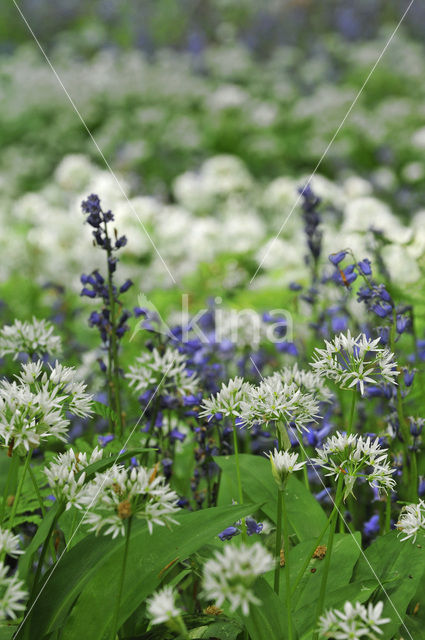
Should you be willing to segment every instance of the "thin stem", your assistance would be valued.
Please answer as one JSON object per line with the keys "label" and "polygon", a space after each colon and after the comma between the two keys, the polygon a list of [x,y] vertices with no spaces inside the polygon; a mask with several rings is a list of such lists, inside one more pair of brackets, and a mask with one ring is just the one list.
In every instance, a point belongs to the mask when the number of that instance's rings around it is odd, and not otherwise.
{"label": "thin stem", "polygon": [[275,561],[274,586],[274,590],[277,595],[279,594],[280,586],[280,554],[282,542],[282,508],[283,498],[282,491],[278,488],[277,495],[277,507],[276,530],[275,557]]}
{"label": "thin stem", "polygon": [[[240,505],[244,504],[243,503],[243,494],[241,477],[240,470],[240,465],[238,445],[237,435],[236,430],[237,428],[235,422],[233,425],[233,439],[234,449],[236,468],[237,481],[238,487],[238,496]],[[244,518],[242,521],[242,538],[245,543],[247,540],[247,536],[245,520]]]}
{"label": "thin stem", "polygon": [[385,516],[384,531],[384,535],[390,531],[391,523],[391,495],[389,492],[386,497]]}
{"label": "thin stem", "polygon": [[190,640],[189,632],[181,615],[180,615],[175,618],[176,625],[181,636],[185,640]]}
{"label": "thin stem", "polygon": [[290,554],[289,535],[289,525],[285,500],[284,491],[280,491],[282,504],[283,526],[284,548],[285,567],[286,591],[286,602],[288,622],[288,639],[292,640],[293,638],[292,616],[291,611],[291,598],[290,575],[290,569],[289,558]]}
{"label": "thin stem", "polygon": [[115,640],[118,629],[118,624],[119,612],[124,582],[128,553],[131,529],[131,524],[132,518],[130,517],[127,522],[126,531],[126,535],[123,558],[118,591],[115,608],[112,626],[112,631],[111,640]]}
{"label": "thin stem", "polygon": [[[303,475],[304,483],[308,491],[310,491],[309,481],[308,476],[307,464],[304,464],[302,469],[303,471]],[[300,447],[301,456],[301,460],[305,462],[306,460],[305,450],[303,446]],[[300,439],[300,442],[302,446],[302,439]]]}
{"label": "thin stem", "polygon": [[348,435],[352,434],[353,428],[354,416],[356,404],[357,397],[357,393],[356,391],[352,391],[352,396],[350,410],[348,425]]}
{"label": "thin stem", "polygon": [[[28,469],[31,479],[39,503],[40,509],[44,519],[46,512],[40,492],[32,469],[30,463]],[[53,560],[56,561],[56,554],[54,546],[53,541],[49,534],[49,542],[50,552]]]}
{"label": "thin stem", "polygon": [[3,494],[3,500],[1,505],[0,518],[0,526],[2,525],[4,520],[6,508],[7,499],[9,494],[10,487],[15,470],[17,465],[19,465],[19,456],[12,453],[12,457],[9,466],[6,483]]}
{"label": "thin stem", "polygon": [[[336,525],[336,521],[335,517],[330,525],[325,562],[317,605],[316,611],[313,640],[318,640],[317,623],[323,609],[325,598],[327,582],[329,571]],[[338,480],[335,502],[335,507],[338,508],[341,502],[343,493],[343,477],[341,473]]]}
{"label": "thin stem", "polygon": [[24,465],[22,473],[18,483],[17,489],[13,504],[12,509],[9,520],[8,527],[11,531],[12,530],[16,514],[19,501],[21,495],[24,482],[27,470],[28,469],[32,454],[31,449],[26,456]]}

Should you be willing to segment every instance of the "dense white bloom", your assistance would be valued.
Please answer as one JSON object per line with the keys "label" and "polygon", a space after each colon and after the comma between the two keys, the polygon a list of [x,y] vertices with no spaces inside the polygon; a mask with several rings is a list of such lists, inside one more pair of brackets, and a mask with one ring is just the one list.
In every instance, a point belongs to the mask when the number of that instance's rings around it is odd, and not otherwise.
{"label": "dense white bloom", "polygon": [[221,413],[225,416],[240,416],[240,405],[242,401],[246,399],[248,392],[251,387],[249,383],[245,382],[242,377],[235,377],[226,384],[222,383],[221,389],[216,395],[212,395],[210,399],[204,399],[202,403],[203,410],[200,412],[199,417],[206,417],[217,413]]}
{"label": "dense white bloom", "polygon": [[257,387],[250,387],[247,392],[247,399],[240,402],[240,416],[248,428],[257,423],[267,423],[273,420],[284,424],[294,423],[298,429],[304,428],[306,424],[313,421],[319,413],[319,407],[318,403],[312,394],[302,392],[296,383],[286,384],[278,373],[263,379]]}
{"label": "dense white bloom", "polygon": [[79,494],[77,506],[88,511],[84,520],[90,525],[90,529],[98,534],[102,528],[107,527],[104,535],[112,534],[113,538],[125,533],[125,520],[133,516],[145,520],[151,534],[155,523],[162,526],[175,521],[171,516],[179,510],[177,506],[178,497],[165,481],[164,477],[157,474],[157,467],[150,469],[141,466],[130,469],[115,464],[104,472],[96,474],[93,480],[85,485],[85,489]]}
{"label": "dense white bloom", "polygon": [[153,625],[165,623],[181,615],[182,610],[176,606],[175,599],[175,594],[171,586],[165,586],[164,588],[154,593],[151,598],[148,599],[146,604],[148,616],[150,617]]}
{"label": "dense white bloom", "polygon": [[61,341],[60,337],[53,334],[54,330],[53,325],[44,319],[38,321],[34,316],[31,322],[22,322],[16,319],[13,325],[4,325],[0,331],[0,357],[9,354],[13,354],[15,360],[20,353],[44,355],[46,353],[53,356],[61,354]]}
{"label": "dense white bloom", "polygon": [[316,464],[328,471],[327,475],[337,478],[342,474],[345,485],[344,498],[352,493],[355,482],[360,478],[368,482],[371,487],[385,493],[394,488],[393,470],[390,466],[386,452],[387,450],[380,447],[378,437],[373,442],[369,437],[365,438],[353,434],[347,435],[338,432],[326,440],[321,449],[316,449],[318,457],[311,460]]}
{"label": "dense white bloom", "polygon": [[318,400],[326,402],[330,401],[332,397],[332,393],[324,383],[322,376],[314,371],[309,370],[299,369],[297,363],[295,363],[292,368],[288,366],[278,373],[281,375],[283,382],[287,384],[294,383],[299,387],[302,392],[313,393]]}
{"label": "dense white bloom", "polygon": [[67,503],[67,509],[77,502],[84,484],[85,478],[85,474],[83,470],[89,465],[101,459],[103,454],[103,449],[95,448],[89,457],[87,453],[75,453],[73,449],[70,449],[64,453],[57,456],[44,470],[49,484],[55,496],[59,500],[64,499]]}
{"label": "dense white bloom", "polygon": [[271,463],[272,471],[273,476],[280,489],[283,489],[286,480],[289,474],[299,470],[307,463],[305,462],[297,463],[298,453],[290,453],[287,451],[279,451],[275,448],[274,453],[270,452],[268,455]]}
{"label": "dense white bloom", "polygon": [[8,567],[2,563],[0,563],[0,619],[10,618],[15,619],[20,612],[24,610],[26,606],[21,602],[28,597],[28,593],[24,588],[24,583],[15,576],[8,576]]}
{"label": "dense white bloom", "polygon": [[12,557],[17,557],[18,555],[24,552],[19,548],[20,540],[18,536],[13,534],[12,531],[0,529],[0,555],[4,553]]}
{"label": "dense white bloom", "polygon": [[378,602],[375,606],[370,602],[367,607],[357,602],[353,605],[347,601],[344,606],[343,610],[334,609],[329,611],[319,619],[319,631],[321,637],[342,640],[377,640],[378,636],[383,633],[381,626],[390,622],[390,618],[382,618],[383,605],[382,601]]}
{"label": "dense white bloom", "polygon": [[11,382],[4,380],[0,382],[0,437],[6,446],[12,446],[21,455],[31,449],[39,446],[40,442],[52,436],[65,440],[70,422],[66,415],[67,411],[80,417],[87,417],[91,412],[91,406],[92,396],[85,393],[86,386],[76,378],[76,371],[72,368],[64,367],[56,363],[54,367],[49,366],[51,371],[44,371],[42,361],[23,364],[20,374],[16,376],[17,381]]}
{"label": "dense white bloom", "polygon": [[155,347],[152,352],[145,352],[136,360],[137,364],[130,367],[130,373],[125,374],[130,381],[130,386],[134,386],[137,391],[143,391],[160,387],[160,391],[164,390],[169,392],[176,393],[182,396],[191,394],[196,391],[198,380],[195,374],[188,371],[185,356],[173,348],[167,347],[162,355]]}
{"label": "dense white bloom", "polygon": [[258,576],[272,569],[274,565],[273,556],[258,542],[251,546],[243,545],[238,547],[226,546],[222,551],[216,552],[214,557],[205,563],[203,586],[205,597],[210,600],[214,600],[217,606],[221,606],[226,599],[229,603],[232,612],[240,607],[244,615],[249,615],[249,604],[261,604],[252,591],[253,584]]}
{"label": "dense white bloom", "polygon": [[380,338],[373,340],[368,339],[365,334],[361,334],[354,339],[348,330],[347,335],[341,333],[331,342],[325,340],[326,349],[315,349],[314,360],[311,365],[318,375],[322,375],[338,383],[340,387],[346,389],[358,386],[362,395],[364,394],[364,383],[375,384],[384,381],[396,384],[395,377],[399,374],[393,353],[386,348],[379,347]]}
{"label": "dense white bloom", "polygon": [[405,535],[401,540],[403,541],[412,538],[412,543],[414,543],[419,532],[425,533],[425,502],[420,499],[418,504],[411,504],[403,507],[397,523],[396,528]]}

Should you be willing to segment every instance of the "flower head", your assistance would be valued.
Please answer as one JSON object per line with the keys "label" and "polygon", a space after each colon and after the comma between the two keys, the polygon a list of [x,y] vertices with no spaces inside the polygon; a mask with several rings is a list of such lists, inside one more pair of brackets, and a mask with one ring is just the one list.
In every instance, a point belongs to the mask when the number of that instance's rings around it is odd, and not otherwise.
{"label": "flower head", "polygon": [[115,464],[106,471],[96,474],[93,480],[85,485],[85,489],[79,496],[77,506],[88,510],[85,520],[90,525],[90,529],[98,534],[102,528],[107,527],[104,535],[112,534],[113,538],[125,534],[125,520],[133,516],[145,520],[151,534],[154,524],[163,526],[170,522],[177,523],[172,517],[178,510],[178,495],[171,490],[164,477],[157,474],[157,468],[149,469],[142,466],[127,468]]}
{"label": "flower head", "polygon": [[53,325],[44,319],[38,321],[34,316],[31,322],[22,322],[17,320],[11,325],[5,325],[0,331],[0,357],[12,353],[15,360],[20,353],[25,353],[32,357],[35,353],[40,356],[46,354],[53,356],[59,355],[61,351],[61,340],[59,336],[54,335],[54,329]]}
{"label": "flower head", "polygon": [[98,449],[96,446],[89,458],[87,453],[75,453],[73,449],[70,449],[64,453],[57,456],[44,471],[47,477],[48,482],[55,496],[59,500],[64,499],[67,503],[67,509],[77,502],[83,487],[85,479],[85,474],[83,470],[89,465],[101,459],[103,454],[103,449]]}
{"label": "flower head", "polygon": [[147,612],[153,625],[165,623],[181,615],[182,614],[182,610],[176,606],[175,599],[175,593],[171,586],[167,586],[153,594],[151,598],[147,600]]}
{"label": "flower head", "polygon": [[396,376],[399,374],[393,353],[386,348],[379,347],[380,338],[371,341],[362,333],[354,339],[348,331],[346,336],[342,333],[335,337],[332,342],[325,341],[326,349],[315,349],[314,360],[311,365],[317,374],[335,381],[342,388],[346,389],[354,387],[359,388],[363,396],[365,391],[365,383],[374,384],[385,381],[396,385]]}
{"label": "flower head", "polygon": [[15,576],[8,576],[8,567],[2,563],[0,563],[0,619],[10,618],[15,619],[19,613],[25,609],[25,605],[21,602],[28,597],[28,594],[24,588],[24,583]]}
{"label": "flower head", "polygon": [[382,618],[383,602],[381,601],[374,606],[371,602],[367,607],[357,602],[354,606],[349,602],[346,602],[342,611],[337,609],[330,610],[319,619],[319,633],[322,638],[337,638],[340,640],[377,640],[377,634],[383,634],[381,626],[390,622],[390,618]]}
{"label": "flower head", "polygon": [[370,437],[365,438],[355,435],[347,435],[337,432],[336,434],[328,438],[321,449],[316,449],[318,456],[311,461],[328,471],[326,475],[338,478],[342,473],[345,486],[345,498],[352,493],[355,482],[359,479],[367,481],[371,487],[385,493],[394,488],[393,470],[390,466],[386,452],[387,450],[380,447],[378,437],[373,442]]}
{"label": "flower head", "polygon": [[223,383],[220,391],[209,399],[203,400],[202,405],[203,409],[199,415],[200,418],[220,413],[227,417],[231,416],[235,417],[240,415],[240,405],[242,401],[246,399],[251,386],[240,377],[236,377],[228,381],[227,385]]}
{"label": "flower head", "polygon": [[404,536],[401,540],[403,541],[412,538],[412,543],[414,543],[419,532],[425,533],[425,502],[420,499],[418,504],[411,504],[403,507],[398,521],[396,527]]}
{"label": "flower head", "polygon": [[324,402],[329,402],[332,398],[332,393],[328,387],[324,383],[323,378],[320,374],[310,370],[299,369],[297,362],[291,367],[286,367],[280,372],[279,372],[283,382],[289,384],[293,383],[297,385],[300,390],[304,393],[309,393],[314,395],[317,400]]}
{"label": "flower head", "polygon": [[18,555],[24,552],[19,548],[20,540],[18,536],[13,534],[10,530],[4,529],[6,530],[0,529],[0,555],[4,553],[12,557],[17,557]]}
{"label": "flower head", "polygon": [[195,374],[188,371],[185,356],[175,349],[168,346],[162,355],[155,347],[152,352],[144,352],[137,360],[137,365],[130,367],[130,373],[125,374],[130,381],[130,386],[134,386],[137,391],[144,391],[158,387],[168,393],[175,393],[182,396],[192,394],[196,391],[198,381]]}
{"label": "flower head", "polygon": [[303,462],[297,463],[298,453],[290,453],[287,451],[278,451],[276,448],[273,453],[271,451],[268,455],[271,463],[273,477],[281,490],[283,490],[286,481],[290,473],[300,470],[307,462]]}
{"label": "flower head", "polygon": [[252,587],[257,577],[273,568],[274,564],[273,556],[257,541],[253,546],[240,545],[240,547],[226,546],[222,551],[216,552],[214,557],[205,563],[203,586],[205,597],[210,600],[214,600],[216,605],[220,607],[225,600],[229,601],[231,610],[241,609],[244,615],[249,615],[249,604],[261,604],[253,592]]}

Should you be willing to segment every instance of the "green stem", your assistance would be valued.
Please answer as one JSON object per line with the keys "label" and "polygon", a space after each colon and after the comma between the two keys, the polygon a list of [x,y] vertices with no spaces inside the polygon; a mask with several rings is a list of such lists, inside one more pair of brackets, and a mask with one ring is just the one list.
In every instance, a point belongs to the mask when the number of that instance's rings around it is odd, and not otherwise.
{"label": "green stem", "polygon": [[[233,425],[233,439],[235,459],[238,490],[238,497],[240,505],[244,504],[243,503],[243,494],[241,477],[240,470],[240,465],[238,445],[237,434],[236,430],[237,428],[235,422]],[[247,536],[245,520],[244,518],[242,521],[242,539],[245,543],[247,540]]]}
{"label": "green stem", "polygon": [[[46,512],[40,492],[31,466],[29,464],[28,469],[31,479],[39,503],[40,509],[44,519]],[[50,535],[49,537],[49,543],[50,551],[53,561],[56,561],[56,554],[53,541]]]}
{"label": "green stem", "polygon": [[[319,637],[317,627],[318,619],[322,613],[325,600],[327,582],[329,571],[336,525],[336,519],[335,517],[330,525],[325,562],[317,605],[316,611],[313,640],[318,640]],[[338,509],[342,499],[343,491],[343,477],[341,473],[338,480],[335,502],[335,507]]]}
{"label": "green stem", "polygon": [[286,587],[286,602],[288,622],[288,640],[293,640],[293,632],[291,608],[291,598],[290,575],[290,570],[289,557],[290,553],[289,534],[289,525],[285,500],[284,491],[280,491],[281,495],[283,522],[284,551],[285,565],[284,569],[285,573]]}
{"label": "green stem", "polygon": [[117,634],[118,628],[119,611],[123,589],[126,568],[128,553],[131,529],[131,524],[132,518],[130,517],[127,522],[126,531],[126,535],[122,565],[121,569],[119,585],[117,597],[115,607],[112,626],[112,631],[111,640],[115,640]]}
{"label": "green stem", "polygon": [[282,540],[282,516],[283,498],[282,491],[278,488],[277,499],[277,507],[276,530],[275,557],[275,561],[274,586],[274,590],[277,595],[279,594],[280,586],[280,555]]}
{"label": "green stem", "polygon": [[32,454],[31,449],[26,456],[24,465],[22,473],[18,483],[17,489],[13,504],[12,509],[9,520],[8,527],[11,531],[12,530],[17,510],[18,505],[22,491],[23,486],[26,474],[28,469]]}
{"label": "green stem", "polygon": [[[305,487],[306,487],[309,492],[310,490],[308,475],[307,464],[303,464],[303,476]],[[305,454],[305,450],[302,442],[302,438],[301,436],[300,441],[301,460],[306,463],[307,458]]]}
{"label": "green stem", "polygon": [[390,531],[391,523],[391,495],[390,493],[386,496],[385,517],[384,529],[383,531],[384,535]]}
{"label": "green stem", "polygon": [[278,430],[278,435],[279,449],[283,448],[286,452],[287,451],[291,448],[291,445],[289,437],[284,423],[280,423],[279,422],[277,432]]}
{"label": "green stem", "polygon": [[174,620],[175,622],[181,637],[185,640],[190,640],[189,632],[181,615],[178,615]]}
{"label": "green stem", "polygon": [[3,494],[3,500],[1,505],[0,518],[0,526],[2,526],[4,520],[6,508],[7,499],[9,494],[10,487],[17,465],[19,465],[19,456],[12,453],[12,457],[10,461],[7,477],[6,483]]}
{"label": "green stem", "polygon": [[347,432],[349,436],[352,433],[353,429],[354,416],[356,404],[357,397],[357,393],[356,391],[352,391],[352,396],[350,410],[348,425],[348,429]]}

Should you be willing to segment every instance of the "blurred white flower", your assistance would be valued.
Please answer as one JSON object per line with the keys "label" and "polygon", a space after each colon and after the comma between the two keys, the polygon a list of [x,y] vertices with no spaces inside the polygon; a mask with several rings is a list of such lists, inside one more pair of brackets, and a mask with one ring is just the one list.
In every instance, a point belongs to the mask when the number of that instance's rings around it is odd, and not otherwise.
{"label": "blurred white flower", "polygon": [[72,448],[64,453],[56,456],[50,464],[44,469],[49,485],[53,492],[57,500],[65,500],[67,504],[66,509],[77,503],[85,480],[85,473],[83,470],[88,466],[101,459],[103,454],[103,449],[99,449],[96,446],[88,458],[88,453],[80,452],[76,454]]}
{"label": "blurred white flower", "polygon": [[9,530],[0,528],[0,555],[5,554],[15,558],[21,554],[25,552],[19,548],[20,544],[20,540],[19,536],[13,534],[13,532]]}
{"label": "blurred white flower", "polygon": [[188,370],[185,356],[175,349],[168,346],[162,355],[155,347],[151,352],[145,351],[141,356],[136,359],[136,365],[130,366],[130,372],[125,375],[130,381],[130,386],[134,387],[136,391],[145,391],[149,389],[155,389],[159,388],[163,391],[173,392],[181,396],[192,394],[196,391],[198,383],[196,375]]}
{"label": "blurred white flower", "polygon": [[403,507],[397,523],[396,527],[404,536],[401,540],[403,541],[412,538],[412,543],[414,543],[419,532],[425,533],[425,503],[421,498],[418,504],[411,504]]}
{"label": "blurred white flower", "polygon": [[151,623],[154,625],[165,623],[181,615],[183,611],[178,607],[177,607],[175,602],[176,594],[171,586],[165,586],[164,588],[156,592],[147,600],[146,604],[148,616],[151,618]]}
{"label": "blurred white flower", "polygon": [[61,340],[59,336],[54,335],[54,326],[46,320],[37,320],[34,316],[31,322],[23,322],[17,320],[11,325],[6,325],[1,328],[0,333],[0,357],[9,354],[13,354],[15,360],[20,353],[25,353],[31,356],[34,354],[55,356],[60,354],[62,349]]}
{"label": "blurred white flower", "polygon": [[9,567],[0,562],[0,619],[4,620],[8,618],[14,619],[25,609],[25,605],[22,601],[28,599],[28,593],[24,587],[23,581],[19,580],[17,576],[18,575],[8,576]]}
{"label": "blurred white flower", "polygon": [[375,634],[382,634],[383,630],[379,628],[392,620],[382,617],[383,605],[382,601],[378,602],[375,606],[370,602],[367,607],[357,602],[353,605],[347,601],[344,606],[343,610],[333,609],[329,611],[319,619],[319,632],[322,638],[333,638],[341,640],[377,640],[378,636]]}
{"label": "blurred white flower", "polygon": [[200,418],[220,413],[227,417],[231,416],[235,417],[240,415],[240,404],[246,397],[251,385],[243,380],[241,377],[236,377],[230,380],[227,384],[223,383],[221,389],[216,395],[212,395],[210,399],[204,399],[201,406],[202,410],[199,414]]}

